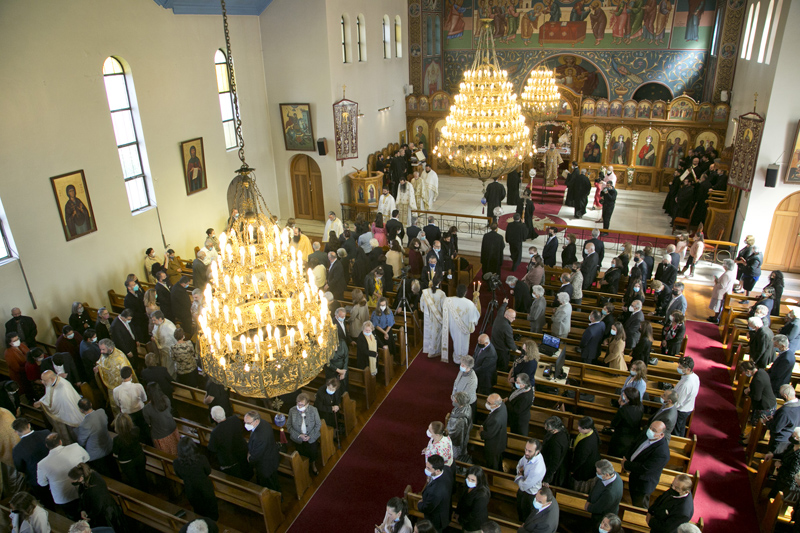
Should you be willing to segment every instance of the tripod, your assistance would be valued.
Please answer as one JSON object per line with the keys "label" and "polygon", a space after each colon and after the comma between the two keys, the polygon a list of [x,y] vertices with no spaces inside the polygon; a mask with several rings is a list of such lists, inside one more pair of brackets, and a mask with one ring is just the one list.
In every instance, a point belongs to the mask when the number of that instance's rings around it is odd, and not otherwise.
{"label": "tripod", "polygon": [[401,276],[402,291],[402,295],[395,310],[395,314],[397,314],[402,306],[404,320],[403,327],[405,342],[405,359],[407,370],[409,365],[408,336],[407,315],[407,311],[410,307],[410,304],[406,297],[406,286],[407,276],[404,271]]}
{"label": "tripod", "polygon": [[480,325],[479,335],[483,335],[488,325],[493,322],[494,316],[499,306],[499,303],[496,296],[496,288],[492,288],[492,298],[491,302],[487,305],[486,313],[483,318]]}

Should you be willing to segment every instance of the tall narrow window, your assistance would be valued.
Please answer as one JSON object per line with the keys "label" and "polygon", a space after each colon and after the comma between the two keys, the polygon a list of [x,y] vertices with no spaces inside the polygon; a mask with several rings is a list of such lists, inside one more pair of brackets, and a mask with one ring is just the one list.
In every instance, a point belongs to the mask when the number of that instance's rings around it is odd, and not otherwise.
{"label": "tall narrow window", "polygon": [[16,248],[10,229],[4,208],[0,200],[0,262],[4,262],[8,260],[13,259]]}
{"label": "tall narrow window", "polygon": [[121,62],[113,57],[108,57],[105,61],[103,67],[104,82],[116,141],[131,212],[136,212],[151,206],[151,200],[142,158],[142,147],[136,131],[135,118],[138,123],[138,116],[134,117],[134,110],[131,102],[135,100],[135,95],[130,78],[130,72],[126,72]]}
{"label": "tall narrow window", "polygon": [[238,147],[238,143],[235,131],[235,119],[233,99],[229,83],[229,78],[228,67],[225,54],[222,50],[217,50],[215,54],[215,64],[219,101],[225,140],[226,149],[233,149]]}
{"label": "tall narrow window", "polygon": [[774,0],[770,0],[766,13],[765,22],[761,35],[759,52],[757,60],[758,63],[763,63],[767,47],[768,40],[769,36],[770,24],[772,21],[772,15],[774,4]]}
{"label": "tall narrow window", "polygon": [[751,27],[753,24],[753,14],[754,6],[755,5],[751,4],[748,11],[748,16],[745,30],[743,35],[744,35],[741,51],[740,58],[745,59],[747,54],[748,45],[750,34]]}
{"label": "tall narrow window", "polygon": [[434,20],[434,51],[435,55],[441,55],[441,41],[442,37],[441,32],[441,21],[439,16],[437,15]]}
{"label": "tall narrow window", "polygon": [[773,21],[771,25],[771,31],[769,37],[769,41],[766,54],[765,60],[765,64],[769,64],[771,57],[778,26],[780,20],[780,16],[783,0],[778,0],[776,8],[773,17]]}
{"label": "tall narrow window", "polygon": [[399,15],[396,15],[394,23],[395,31],[395,58],[402,58],[402,23]]}
{"label": "tall narrow window", "polygon": [[382,23],[382,33],[383,47],[384,59],[391,59],[391,28],[390,21],[388,15],[384,15]]}
{"label": "tall narrow window", "polygon": [[359,62],[363,62],[367,61],[366,38],[366,33],[365,22],[363,14],[359,14],[357,17],[357,38],[358,60]]}
{"label": "tall narrow window", "polygon": [[750,33],[747,50],[746,59],[749,60],[751,59],[752,51],[754,43],[756,30],[758,24],[760,7],[760,2],[756,3],[753,18],[753,22],[750,28]]}
{"label": "tall narrow window", "polygon": [[433,55],[433,20],[431,16],[426,17],[426,55]]}
{"label": "tall narrow window", "polygon": [[343,64],[348,62],[347,54],[346,35],[346,27],[345,18],[342,14],[341,21],[341,38],[342,54]]}

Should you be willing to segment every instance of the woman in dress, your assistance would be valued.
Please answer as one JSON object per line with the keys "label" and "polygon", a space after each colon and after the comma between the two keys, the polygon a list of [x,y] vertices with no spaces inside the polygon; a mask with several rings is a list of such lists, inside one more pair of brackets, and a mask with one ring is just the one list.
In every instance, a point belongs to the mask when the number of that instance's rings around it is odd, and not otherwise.
{"label": "woman in dress", "polygon": [[473,533],[481,531],[482,527],[488,520],[488,507],[491,495],[486,477],[481,467],[473,466],[467,470],[465,480],[466,490],[459,499],[454,519],[460,524],[464,533]]}
{"label": "woman in dress", "polygon": [[612,327],[610,333],[611,337],[609,342],[607,351],[603,361],[609,368],[620,370],[627,371],[627,366],[624,357],[624,352],[626,340],[626,334],[623,326],[620,322],[616,322]]}
{"label": "woman in dress", "polygon": [[353,301],[349,316],[347,319],[348,333],[354,342],[361,334],[364,323],[369,320],[370,316],[367,301],[363,293],[360,289],[353,289],[352,294]]}
{"label": "woman in dress", "polygon": [[219,519],[218,504],[213,483],[209,477],[212,471],[209,461],[204,455],[200,454],[194,441],[188,437],[183,437],[179,440],[177,457],[173,462],[173,467],[176,475],[183,481],[185,494],[195,513],[209,518],[215,521]]}
{"label": "woman in dress", "polygon": [[386,509],[386,513],[383,522],[379,525],[375,527],[374,533],[412,533],[413,529],[408,514],[408,508],[406,500],[398,497],[394,497],[389,500]]}
{"label": "woman in dress", "polygon": [[94,471],[85,463],[80,463],[68,472],[68,476],[73,485],[77,485],[79,496],[81,515],[82,519],[91,521],[92,527],[106,527],[111,528],[116,532],[123,533],[126,529],[122,510],[109,492],[106,483],[101,475]]}
{"label": "woman in dress", "polygon": [[69,320],[69,325],[82,336],[84,336],[85,330],[94,326],[94,321],[92,321],[88,313],[81,302],[76,301],[72,303],[71,313]]}
{"label": "woman in dress", "polygon": [[679,311],[674,311],[670,317],[670,326],[663,328],[663,339],[661,345],[661,353],[665,355],[675,356],[680,353],[686,329],[685,324],[685,316]]}
{"label": "woman in dress", "polygon": [[145,420],[150,427],[151,433],[151,437],[156,448],[172,455],[177,455],[178,451],[178,443],[180,439],[175,420],[172,415],[171,410],[171,403],[169,399],[162,391],[158,384],[154,382],[149,382],[146,387],[147,395],[150,401],[145,406],[142,411]]}
{"label": "woman in dress", "polygon": [[639,391],[632,387],[624,388],[621,397],[620,407],[609,425],[614,431],[609,447],[609,455],[616,457],[623,457],[628,451],[634,441],[641,431],[641,422],[643,415],[643,409],[640,398]]}
{"label": "woman in dress", "polygon": [[525,436],[529,434],[530,411],[534,397],[534,392],[530,377],[525,373],[521,373],[516,376],[513,386],[513,391],[510,395],[507,400],[508,422],[511,432],[517,434]]}
{"label": "woman in dress", "polygon": [[125,483],[143,491],[147,491],[146,460],[139,438],[139,429],[133,422],[129,415],[121,413],[115,418],[114,427],[117,434],[113,441],[112,448],[112,454],[117,459]]}
{"label": "woman in dress", "polygon": [[452,442],[443,423],[438,421],[434,421],[429,424],[426,433],[429,438],[429,443],[421,452],[424,456],[426,460],[433,455],[437,455],[441,456],[448,467],[453,465],[453,451]]}
{"label": "woman in dress", "polygon": [[378,241],[380,247],[384,247],[387,246],[388,242],[387,234],[384,225],[383,214],[379,212],[377,214],[374,222],[371,226],[371,230],[375,239]]}

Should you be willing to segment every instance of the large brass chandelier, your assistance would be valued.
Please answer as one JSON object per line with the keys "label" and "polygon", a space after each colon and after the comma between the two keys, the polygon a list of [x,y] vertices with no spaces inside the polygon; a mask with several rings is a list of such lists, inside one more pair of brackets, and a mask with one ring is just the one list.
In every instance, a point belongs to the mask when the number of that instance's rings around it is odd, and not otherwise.
{"label": "large brass chandelier", "polygon": [[338,337],[329,316],[328,302],[316,288],[311,272],[303,273],[303,254],[292,245],[289,233],[272,222],[265,202],[256,185],[254,170],[246,164],[228,30],[225,1],[221,0],[226,39],[229,82],[234,103],[236,132],[242,166],[236,172],[234,206],[242,215],[227,232],[219,234],[220,252],[216,261],[210,264],[210,279],[204,293],[203,306],[198,318],[198,349],[205,373],[237,393],[251,397],[273,397],[294,391],[316,377],[330,358],[338,343]]}
{"label": "large brass chandelier", "polygon": [[534,121],[545,121],[553,118],[558,114],[560,103],[560,94],[556,85],[553,71],[548,69],[544,65],[533,69],[530,73],[520,99],[522,107],[524,113]]}
{"label": "large brass chandelier", "polygon": [[475,57],[471,68],[465,71],[459,93],[454,96],[454,101],[434,153],[438,156],[446,159],[449,166],[464,175],[485,180],[505,174],[520,166],[524,158],[530,155],[531,147],[529,132],[507,72],[500,69],[494,47],[492,19],[481,19],[481,27]]}

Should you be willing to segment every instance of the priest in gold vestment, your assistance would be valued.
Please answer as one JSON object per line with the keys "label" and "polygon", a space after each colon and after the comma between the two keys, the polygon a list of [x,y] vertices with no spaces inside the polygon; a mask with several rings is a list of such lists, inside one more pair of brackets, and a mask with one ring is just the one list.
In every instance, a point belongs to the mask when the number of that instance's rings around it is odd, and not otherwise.
{"label": "priest in gold vestment", "polygon": [[[99,342],[101,357],[94,369],[98,372],[103,383],[108,390],[108,399],[111,406],[114,417],[118,415],[120,410],[113,396],[113,390],[123,382],[119,371],[126,366],[132,367],[128,359],[114,344],[110,339],[105,339]],[[132,377],[133,382],[139,383],[135,371]]]}
{"label": "priest in gold vestment", "polygon": [[547,186],[553,186],[558,176],[558,167],[563,161],[563,160],[558,150],[556,150],[554,143],[550,143],[549,149],[545,152],[545,174]]}

